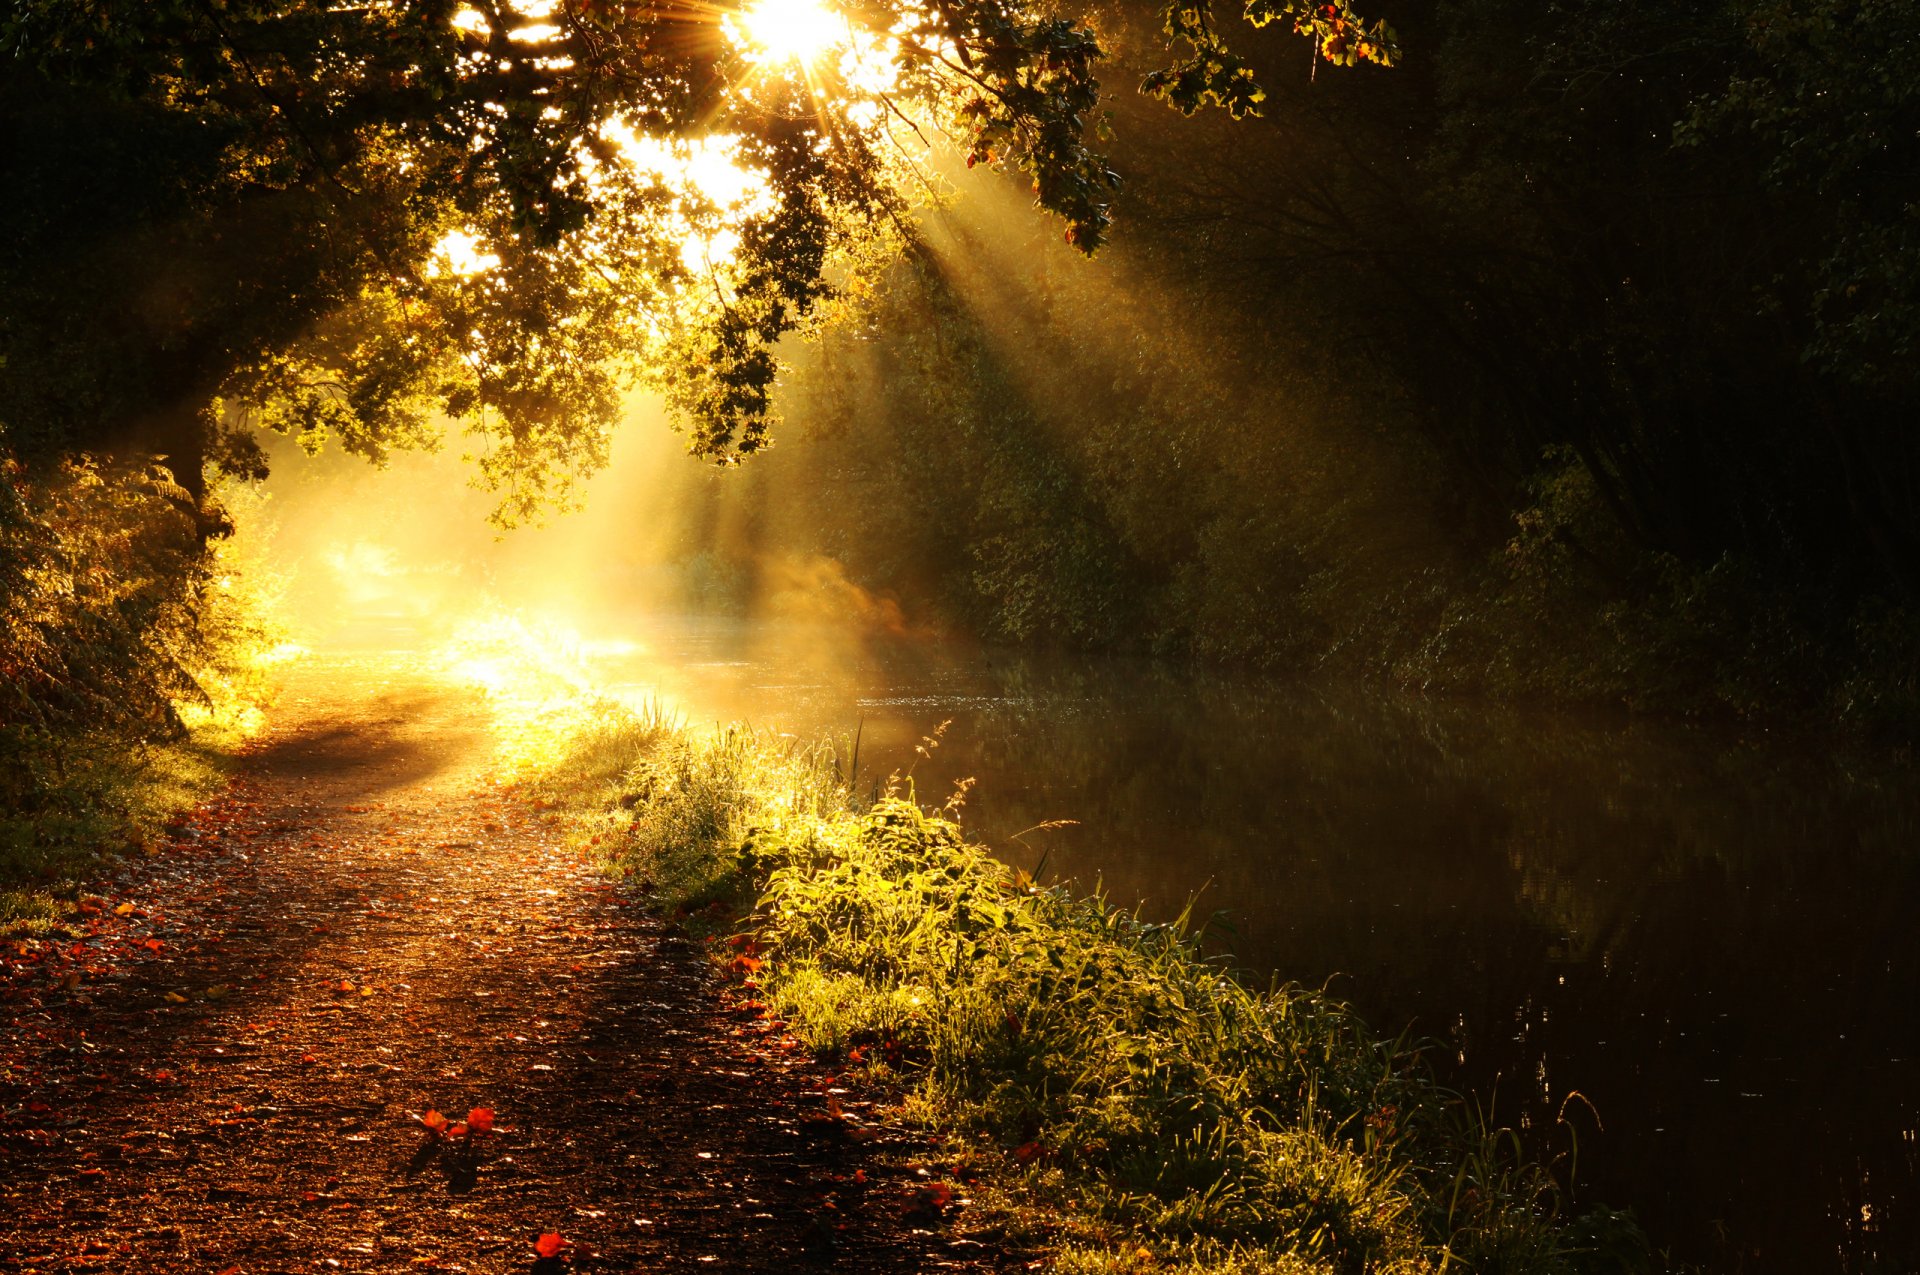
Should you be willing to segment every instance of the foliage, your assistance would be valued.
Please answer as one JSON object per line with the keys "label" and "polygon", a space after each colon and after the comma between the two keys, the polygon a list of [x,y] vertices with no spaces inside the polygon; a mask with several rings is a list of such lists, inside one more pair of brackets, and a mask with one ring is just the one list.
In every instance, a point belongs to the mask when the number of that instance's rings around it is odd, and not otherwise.
{"label": "foliage", "polygon": [[5,598],[4,680],[0,705],[7,727],[47,730],[59,725],[119,726],[151,737],[179,731],[174,700],[199,691],[188,671],[194,630],[190,617],[198,553],[191,502],[175,497],[165,474],[106,468],[85,459],[74,460],[40,482],[30,480],[19,462],[7,457],[0,492],[0,530],[5,536],[0,579]]}
{"label": "foliage", "polygon": [[[1203,106],[1217,106],[1236,119],[1260,114],[1267,95],[1249,62],[1230,50],[1215,29],[1210,4],[1181,0],[1168,0],[1161,12],[1166,34],[1189,47],[1189,56],[1172,68],[1152,72],[1144,79],[1143,90],[1190,114]],[[1243,17],[1256,28],[1281,20],[1312,40],[1316,55],[1336,65],[1351,66],[1364,61],[1390,66],[1397,58],[1396,36],[1383,19],[1367,24],[1347,0],[1326,4],[1305,0],[1246,0]]]}
{"label": "foliage", "polygon": [[1555,1179],[1433,1085],[1406,1042],[1382,1042],[1326,994],[1291,986],[1255,992],[1207,957],[1185,918],[1161,925],[1062,887],[1043,887],[966,841],[951,804],[936,813],[914,804],[910,779],[895,778],[871,807],[853,802],[835,754],[732,730],[705,739],[683,731],[654,732],[642,746],[586,747],[547,777],[548,792],[567,799],[601,851],[651,881],[666,905],[695,918],[744,914],[729,965],[817,1052],[868,1066],[910,1088],[909,1108],[936,1125],[984,1135],[1000,1148],[1021,1209],[1076,1237],[1061,1258],[1064,1270],[1132,1269],[1141,1253],[1174,1269],[1580,1271],[1645,1269],[1649,1260],[1631,1220],[1601,1210],[1570,1219]]}
{"label": "foliage", "polygon": [[[1031,180],[1037,205],[1066,221],[1068,240],[1090,253],[1105,239],[1116,176],[1093,148],[1102,48],[1089,26],[1022,0],[872,0],[848,7],[846,47],[805,65],[732,36],[734,16],[707,8],[644,8],[582,0],[531,6],[424,0],[372,7],[329,0],[249,0],[212,6],[180,0],[114,9],[67,0],[32,0],[0,22],[0,113],[14,137],[7,184],[31,194],[7,211],[0,344],[16,375],[0,412],[53,449],[93,446],[128,429],[196,495],[206,460],[259,455],[221,440],[258,424],[367,453],[418,441],[437,411],[471,424],[483,479],[503,492],[501,518],[523,517],[601,463],[624,387],[641,380],[665,390],[700,454],[728,460],[764,444],[779,339],[808,325],[830,293],[828,273],[901,224],[901,183],[925,130],[944,132],[972,162],[1007,162]],[[1256,24],[1285,15],[1335,61],[1384,56],[1380,33],[1356,44],[1344,6],[1248,8]],[[1189,14],[1176,33],[1223,55],[1210,22]]]}
{"label": "foliage", "polygon": [[222,748],[253,730],[270,633],[261,619],[259,581],[242,575],[245,550],[230,543],[210,554],[201,550],[195,505],[180,489],[150,470],[77,458],[48,473],[35,475],[9,456],[0,488],[0,787],[0,878],[9,888],[0,916],[44,914],[51,905],[42,892],[82,878],[99,855],[150,845],[164,820],[218,779]]}
{"label": "foliage", "polygon": [[[1916,125],[1920,123],[1920,13],[1898,0],[1826,0],[1808,5],[1754,0],[1737,6],[1746,44],[1739,64],[1723,85],[1696,102],[1677,130],[1679,144],[1699,148],[1742,143],[1759,146],[1763,180],[1774,197],[1790,208],[1813,203],[1824,234],[1805,256],[1811,311],[1805,357],[1840,381],[1897,392],[1914,389],[1915,352],[1920,349],[1920,183],[1915,180]],[[1791,306],[1795,299],[1775,288],[1770,301]]]}
{"label": "foliage", "polygon": [[[1527,5],[1463,0],[1406,23],[1411,74],[1372,81],[1276,77],[1267,87],[1287,128],[1155,116],[1138,105],[1116,125],[1116,164],[1161,178],[1130,190],[1129,226],[1093,264],[1020,233],[1004,193],[973,180],[926,247],[859,297],[855,317],[794,360],[789,444],[717,499],[756,509],[760,541],[835,558],[859,587],[895,596],[913,621],[1001,640],[1177,654],[1276,669],[1354,673],[1434,689],[1584,701],[1687,714],[1839,718],[1911,735],[1897,635],[1912,627],[1920,533],[1912,393],[1884,369],[1911,367],[1896,288],[1858,291],[1846,312],[1880,351],[1830,360],[1845,289],[1824,262],[1858,230],[1880,243],[1901,224],[1902,58],[1920,42],[1893,39],[1895,14],[1851,8],[1822,35],[1759,21],[1774,10],[1694,3]],[[1151,47],[1153,14],[1122,8],[1115,47]],[[1826,84],[1856,46],[1867,60],[1831,117]],[[1748,78],[1781,78],[1761,123]],[[1896,243],[1874,258],[1894,281],[1909,267]]]}

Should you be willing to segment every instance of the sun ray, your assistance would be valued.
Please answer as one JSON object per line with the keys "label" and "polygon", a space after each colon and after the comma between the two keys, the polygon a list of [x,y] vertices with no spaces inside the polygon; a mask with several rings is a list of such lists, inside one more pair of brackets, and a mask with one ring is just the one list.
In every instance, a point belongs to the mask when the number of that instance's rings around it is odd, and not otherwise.
{"label": "sun ray", "polygon": [[849,25],[845,17],[816,0],[763,0],[723,22],[730,36],[753,60],[765,63],[794,64],[807,69],[834,48],[849,41]]}

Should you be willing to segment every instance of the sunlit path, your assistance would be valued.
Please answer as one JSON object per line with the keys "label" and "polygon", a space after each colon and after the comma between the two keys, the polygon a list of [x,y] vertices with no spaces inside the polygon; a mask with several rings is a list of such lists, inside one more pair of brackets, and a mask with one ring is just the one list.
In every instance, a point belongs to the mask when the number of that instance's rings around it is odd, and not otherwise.
{"label": "sunlit path", "polygon": [[[101,924],[57,971],[43,967],[5,987],[14,1028],[3,1040],[6,1123],[0,1130],[0,1271],[527,1271],[541,1235],[569,1243],[547,1267],[617,1271],[784,1269],[812,1262],[859,1270],[992,1269],[983,1248],[915,1215],[904,1136],[885,1132],[859,1145],[819,1132],[833,1074],[742,1028],[722,1003],[705,957],[647,913],[644,898],[561,847],[546,818],[491,781],[488,724],[469,697],[435,680],[420,661],[375,654],[311,659],[292,674],[278,714],[228,795],[175,826],[173,850],[102,885]],[[492,1134],[430,1140],[419,1118],[434,1109],[459,1119],[475,1107],[495,1113]]]}

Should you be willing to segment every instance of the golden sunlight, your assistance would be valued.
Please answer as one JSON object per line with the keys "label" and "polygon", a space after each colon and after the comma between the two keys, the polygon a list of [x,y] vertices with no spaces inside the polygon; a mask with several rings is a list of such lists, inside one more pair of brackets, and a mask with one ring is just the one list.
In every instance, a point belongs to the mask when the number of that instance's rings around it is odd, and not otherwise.
{"label": "golden sunlight", "polygon": [[425,273],[431,278],[446,274],[463,277],[484,273],[499,265],[500,260],[497,255],[483,250],[479,237],[471,233],[457,230],[446,234],[437,242],[433,256],[428,261]]}
{"label": "golden sunlight", "polygon": [[741,12],[737,20],[729,19],[726,24],[730,35],[760,62],[796,62],[805,67],[836,44],[846,41],[846,22],[843,16],[815,0],[760,0],[754,6]]}

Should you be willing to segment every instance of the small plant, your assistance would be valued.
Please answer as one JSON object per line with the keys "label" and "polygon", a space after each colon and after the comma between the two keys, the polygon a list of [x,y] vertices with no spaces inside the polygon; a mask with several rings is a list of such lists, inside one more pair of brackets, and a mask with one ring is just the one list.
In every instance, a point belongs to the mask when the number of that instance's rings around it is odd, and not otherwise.
{"label": "small plant", "polygon": [[462,1190],[471,1188],[478,1176],[482,1148],[494,1133],[495,1111],[486,1107],[471,1108],[465,1121],[455,1122],[437,1110],[431,1109],[415,1118],[424,1130],[424,1138],[405,1168],[410,1178],[438,1161],[448,1177],[450,1186]]}

